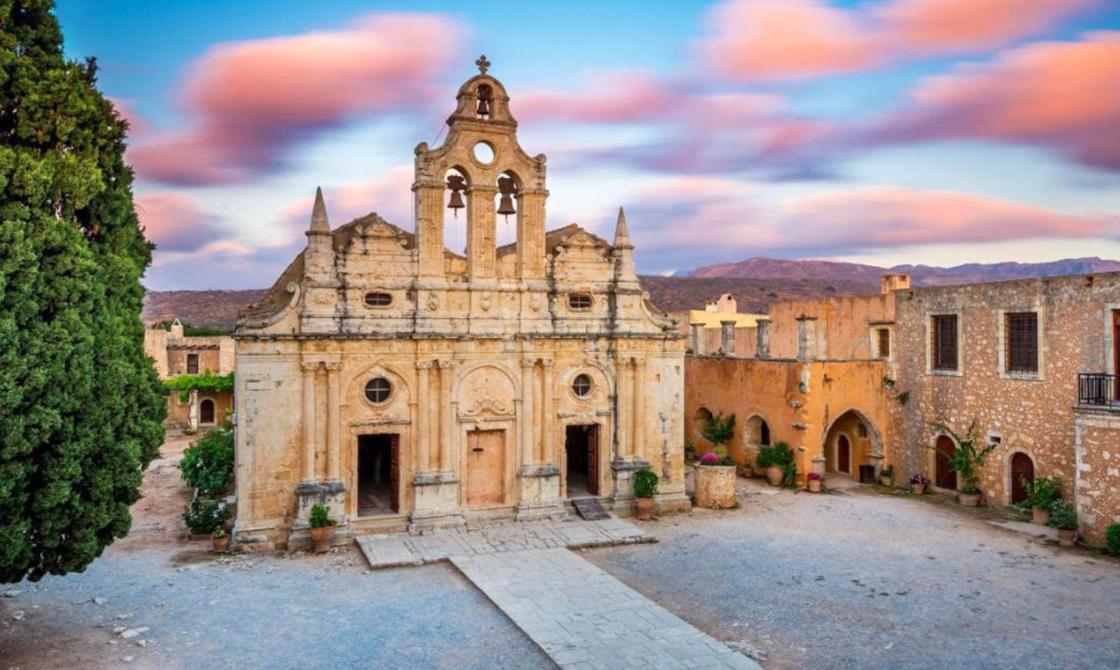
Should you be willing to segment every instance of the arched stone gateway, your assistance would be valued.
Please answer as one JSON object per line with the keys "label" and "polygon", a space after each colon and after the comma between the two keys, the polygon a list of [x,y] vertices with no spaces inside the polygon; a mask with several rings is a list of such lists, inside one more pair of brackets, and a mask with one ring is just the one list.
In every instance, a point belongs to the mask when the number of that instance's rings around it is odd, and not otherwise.
{"label": "arched stone gateway", "polygon": [[854,409],[848,409],[833,420],[826,433],[822,447],[825,472],[859,478],[860,466],[870,466],[877,477],[884,457],[883,444],[880,432],[862,411]]}

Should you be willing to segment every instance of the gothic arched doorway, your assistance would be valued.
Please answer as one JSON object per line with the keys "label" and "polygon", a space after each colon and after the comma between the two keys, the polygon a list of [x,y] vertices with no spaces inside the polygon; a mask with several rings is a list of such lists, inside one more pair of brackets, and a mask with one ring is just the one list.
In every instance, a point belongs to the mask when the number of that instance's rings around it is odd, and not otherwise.
{"label": "gothic arched doorway", "polygon": [[956,474],[951,465],[951,456],[956,450],[956,445],[952,438],[946,435],[939,435],[936,444],[935,480],[934,484],[939,488],[949,490],[957,490]]}
{"label": "gothic arched doorway", "polygon": [[1012,457],[1010,462],[1011,478],[1011,503],[1016,504],[1025,500],[1028,496],[1026,484],[1033,484],[1035,478],[1033,461],[1030,456],[1022,452],[1017,452]]}

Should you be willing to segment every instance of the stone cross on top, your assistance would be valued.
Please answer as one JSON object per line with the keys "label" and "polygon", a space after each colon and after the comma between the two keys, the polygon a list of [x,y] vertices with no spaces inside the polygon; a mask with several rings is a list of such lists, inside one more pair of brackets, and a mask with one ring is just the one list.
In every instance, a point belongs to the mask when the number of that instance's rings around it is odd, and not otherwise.
{"label": "stone cross on top", "polygon": [[479,69],[481,74],[486,74],[488,69],[491,64],[483,53],[475,62],[475,64]]}

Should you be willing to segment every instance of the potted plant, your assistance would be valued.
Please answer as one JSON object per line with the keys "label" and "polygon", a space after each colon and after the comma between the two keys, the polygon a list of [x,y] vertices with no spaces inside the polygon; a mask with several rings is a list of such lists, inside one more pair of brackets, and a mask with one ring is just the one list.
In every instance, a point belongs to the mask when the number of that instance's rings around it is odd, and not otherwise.
{"label": "potted plant", "polygon": [[818,473],[814,472],[807,475],[808,490],[813,493],[820,493],[822,488],[823,480],[823,476]]}
{"label": "potted plant", "polygon": [[912,495],[923,495],[930,482],[927,478],[920,474],[916,474],[911,477],[909,481]]}
{"label": "potted plant", "polygon": [[326,553],[330,550],[335,530],[336,521],[330,518],[327,507],[321,504],[317,504],[312,507],[309,518],[310,526],[310,533],[313,543],[315,553]]}
{"label": "potted plant", "polygon": [[634,478],[635,506],[636,515],[639,520],[647,521],[651,519],[654,506],[654,497],[657,493],[659,477],[648,468],[643,468],[635,473]]}
{"label": "potted plant", "polygon": [[958,475],[962,484],[958,494],[958,501],[963,506],[978,507],[981,497],[978,468],[982,466],[988,454],[995,449],[998,443],[993,443],[979,448],[980,439],[975,420],[970,426],[966,436],[957,435],[946,423],[933,423],[934,427],[939,429],[950,435],[957,444],[956,450],[944,454],[949,460],[951,467]]}
{"label": "potted plant", "polygon": [[1040,525],[1048,525],[1051,517],[1051,505],[1056,501],[1060,500],[1061,496],[1062,483],[1060,477],[1037,477],[1033,483],[1021,478],[1022,484],[1027,494],[1027,498],[1022,501],[1019,506],[1032,509],[1032,523]]}
{"label": "potted plant", "polygon": [[780,486],[785,478],[785,470],[786,466],[793,464],[794,458],[793,452],[785,442],[777,442],[773,445],[764,445],[760,447],[758,456],[756,460],[757,466],[765,470],[767,479],[771,486]]}
{"label": "potted plant", "polygon": [[1051,513],[1049,525],[1058,529],[1059,545],[1065,547],[1074,546],[1078,525],[1077,514],[1072,504],[1062,500],[1055,500],[1051,506]]}
{"label": "potted plant", "polygon": [[893,485],[893,466],[888,466],[880,471],[880,482],[882,486],[889,487]]}
{"label": "potted plant", "polygon": [[215,553],[224,553],[228,551],[229,547],[230,539],[224,527],[218,526],[213,531],[211,535],[212,543],[212,551]]}

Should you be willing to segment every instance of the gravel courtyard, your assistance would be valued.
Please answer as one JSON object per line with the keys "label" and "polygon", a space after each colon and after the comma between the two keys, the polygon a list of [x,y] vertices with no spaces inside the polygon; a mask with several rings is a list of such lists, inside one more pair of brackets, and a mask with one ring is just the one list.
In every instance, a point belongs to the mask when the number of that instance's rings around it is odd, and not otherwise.
{"label": "gravel courtyard", "polygon": [[997,669],[1120,668],[1120,562],[1085,549],[1065,549],[984,523],[994,512],[970,513],[938,497],[883,494],[881,489],[852,489],[842,494],[818,495],[771,490],[755,480],[739,480],[741,509],[718,512],[703,510],[642,525],[661,539],[660,544],[597,550],[584,557],[719,640],[746,642],[767,654],[766,668],[944,668]]}
{"label": "gravel courtyard", "polygon": [[[1119,668],[1120,661],[1120,562],[1086,550],[1064,550],[984,523],[985,513],[972,514],[928,496],[921,500],[864,488],[828,495],[782,492],[740,479],[740,509],[718,512],[703,510],[642,524],[660,543],[583,551],[581,555],[715,638],[765,653],[765,668]],[[205,543],[183,541],[179,513],[187,497],[174,466],[186,440],[171,440],[145,477],[145,496],[134,508],[134,532],[107,550],[86,572],[0,588],[0,670],[12,668],[343,668],[551,668],[554,664],[503,614],[449,564],[370,571],[356,548],[322,557],[302,555],[240,555],[219,558],[207,553]]]}

